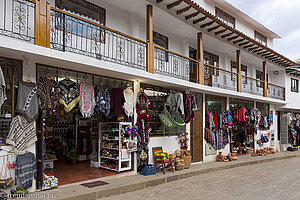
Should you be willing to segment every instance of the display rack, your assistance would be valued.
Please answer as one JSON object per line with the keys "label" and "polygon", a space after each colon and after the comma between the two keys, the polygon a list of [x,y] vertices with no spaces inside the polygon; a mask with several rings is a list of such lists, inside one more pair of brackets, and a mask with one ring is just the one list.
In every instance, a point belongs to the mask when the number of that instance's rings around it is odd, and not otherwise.
{"label": "display rack", "polygon": [[99,123],[99,167],[110,170],[119,172],[124,171],[131,170],[131,153],[128,153],[125,142],[129,139],[128,136],[123,136],[122,140],[122,129],[133,124],[130,122],[106,122],[104,123]]}

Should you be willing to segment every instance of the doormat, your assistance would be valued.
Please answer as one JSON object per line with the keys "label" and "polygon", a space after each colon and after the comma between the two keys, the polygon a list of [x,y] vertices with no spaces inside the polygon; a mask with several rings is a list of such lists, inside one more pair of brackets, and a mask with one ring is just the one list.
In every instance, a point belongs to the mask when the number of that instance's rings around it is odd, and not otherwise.
{"label": "doormat", "polygon": [[107,182],[99,181],[94,181],[96,182],[92,182],[81,184],[81,185],[85,187],[91,188],[104,185],[109,184]]}

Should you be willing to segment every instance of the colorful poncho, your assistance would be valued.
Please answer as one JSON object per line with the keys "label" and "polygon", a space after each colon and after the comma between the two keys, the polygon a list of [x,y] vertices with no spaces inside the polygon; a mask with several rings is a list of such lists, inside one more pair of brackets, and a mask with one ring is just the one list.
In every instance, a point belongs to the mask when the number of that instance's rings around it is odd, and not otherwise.
{"label": "colorful poncho", "polygon": [[145,119],[147,121],[148,121],[150,117],[149,113],[149,109],[151,106],[151,105],[146,94],[142,93],[139,93],[137,99],[136,107],[138,116],[138,120]]}
{"label": "colorful poncho", "polygon": [[59,102],[63,105],[66,112],[68,112],[72,110],[80,100],[79,93],[79,89],[77,84],[71,80],[67,78],[59,82]]}
{"label": "colorful poncho", "polygon": [[80,88],[80,101],[79,105],[80,111],[83,116],[83,117],[88,118],[92,116],[94,112],[95,102],[95,96],[94,89],[93,85],[89,84],[81,83]]}
{"label": "colorful poncho", "polygon": [[43,110],[47,110],[51,112],[51,113],[54,112],[57,107],[58,103],[58,85],[54,80],[46,78],[47,77],[42,77],[39,79],[38,88],[38,94],[41,100],[41,107]]}

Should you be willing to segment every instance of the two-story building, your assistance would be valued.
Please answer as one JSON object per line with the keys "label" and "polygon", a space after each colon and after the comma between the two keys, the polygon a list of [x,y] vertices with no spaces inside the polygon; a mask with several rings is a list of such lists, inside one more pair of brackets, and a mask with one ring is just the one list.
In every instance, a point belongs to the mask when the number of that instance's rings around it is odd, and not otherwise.
{"label": "two-story building", "polygon": [[[281,38],[276,34],[223,0],[128,0],[124,1],[110,0],[24,0],[0,0],[0,63],[5,81],[7,100],[3,103],[1,111],[1,149],[11,150],[12,146],[5,143],[11,120],[19,114],[17,108],[20,84],[27,82],[40,85],[41,78],[47,78],[58,84],[67,79],[78,85],[83,83],[92,85],[95,89],[100,85],[102,100],[114,108],[118,105],[112,104],[104,95],[116,95],[109,92],[129,88],[134,92],[134,99],[142,91],[148,98],[151,104],[148,123],[150,127],[147,154],[149,162],[153,163],[152,147],[162,146],[163,151],[172,152],[180,149],[178,134],[182,132],[188,132],[188,149],[191,153],[193,163],[197,163],[215,161],[217,153],[221,151],[225,155],[231,152],[244,153],[261,148],[272,147],[280,151],[278,111],[299,109],[293,93],[289,90],[290,85],[295,83],[286,69],[295,63],[272,49],[274,39]],[[77,106],[71,111],[67,112],[60,108],[52,112],[40,112],[38,120],[34,122],[38,141],[27,148],[37,157],[38,177],[31,190],[42,187],[43,171],[58,176],[60,185],[117,174],[105,169],[131,168],[135,173],[143,155],[132,153],[132,159],[117,163],[121,156],[121,143],[108,142],[103,147],[99,137],[100,122],[108,128],[114,128],[111,121],[128,121],[135,125],[138,120],[134,105],[134,116],[117,115],[115,110],[109,114],[110,110],[83,118]],[[173,93],[192,94],[196,102],[194,118],[178,130],[167,130],[161,122],[159,117],[166,103],[166,97]],[[239,118],[229,129],[223,125],[223,117],[228,124],[228,111],[234,119]],[[1,166],[12,157],[3,152]],[[103,169],[89,167],[88,159],[92,160]],[[216,131],[216,138],[211,138],[213,121]],[[117,101],[121,101],[120,96],[113,96]],[[113,140],[120,140],[119,136],[114,136]],[[98,149],[108,148],[104,151]]]}

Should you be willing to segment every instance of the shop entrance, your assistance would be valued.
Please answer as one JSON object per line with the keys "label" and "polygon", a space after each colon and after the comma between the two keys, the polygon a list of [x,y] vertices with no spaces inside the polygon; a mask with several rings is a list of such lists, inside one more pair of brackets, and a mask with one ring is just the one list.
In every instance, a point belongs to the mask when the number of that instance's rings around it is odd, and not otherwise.
{"label": "shop entrance", "polygon": [[[40,184],[43,180],[43,174],[49,174],[58,178],[59,185],[63,185],[78,182],[114,175],[124,171],[130,171],[132,165],[130,152],[126,161],[121,161],[121,154],[124,157],[122,150],[126,150],[126,145],[124,142],[127,138],[121,135],[121,131],[126,127],[118,125],[124,123],[128,126],[132,124],[132,116],[128,117],[123,108],[125,100],[123,91],[134,88],[132,82],[115,79],[78,72],[65,70],[47,66],[37,65],[37,80],[42,81],[51,80],[53,84],[58,83],[59,102],[50,102],[57,105],[50,108],[43,109],[39,119],[38,158],[41,162],[38,165],[38,175]],[[82,99],[66,101],[62,101],[61,93],[67,92],[61,88],[62,81],[66,80],[64,88],[73,87],[74,93],[76,87],[80,87],[78,91],[87,93],[90,91],[82,89],[84,82],[84,86],[91,86],[95,89],[90,93],[95,94],[95,101],[90,103],[95,105],[91,111],[84,110]],[[86,97],[84,101],[89,101]],[[68,97],[72,96],[71,92]]]}

